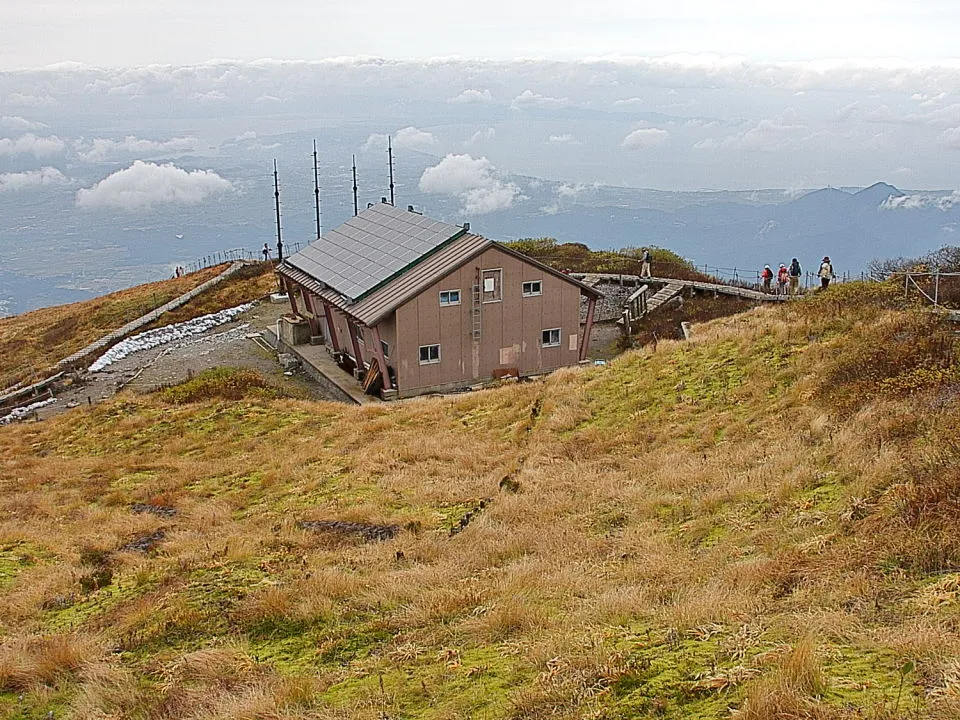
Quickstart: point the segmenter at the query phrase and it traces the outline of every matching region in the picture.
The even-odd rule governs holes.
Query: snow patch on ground
[[[50,398],[45,400],[36,402],[24,407],[18,408],[6,415],[0,418],[0,425],[4,425],[21,420],[32,414],[35,410],[52,404],[57,402],[57,398]]]
[[[97,372],[133,353],[179,341],[192,336],[199,335],[214,327],[230,322],[239,315],[253,307],[253,302],[195,318],[191,320],[138,334],[119,342],[89,366],[89,372]]]

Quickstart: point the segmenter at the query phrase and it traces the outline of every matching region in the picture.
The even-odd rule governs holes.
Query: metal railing
[[[230,262],[241,260],[264,261],[263,252],[240,248],[234,248],[215,252],[197,259],[184,267],[186,272],[192,272]],[[307,244],[299,242],[284,243],[285,255],[292,254],[300,251]],[[272,255],[266,259],[273,259]],[[272,253],[274,248],[270,248]]]
[[[960,272],[941,272],[936,270],[931,272],[896,271],[889,274],[888,280],[896,280],[902,276],[904,287],[904,298],[909,297],[912,288],[921,296],[930,302],[936,307],[944,307],[942,290],[952,290],[952,295],[960,294],[960,280],[953,280],[953,278],[960,278]]]

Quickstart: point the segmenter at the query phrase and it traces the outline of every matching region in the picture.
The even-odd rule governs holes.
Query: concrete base
[[[279,322],[280,340],[288,346],[296,346],[310,343],[311,334],[309,324],[304,319],[287,316],[282,316]]]
[[[294,347],[279,339],[276,344],[279,351],[289,353],[299,358],[303,371],[326,390],[332,397],[341,402],[359,405],[380,403],[377,398],[364,394],[361,387],[348,373],[341,369],[325,346],[314,346],[307,344]]]

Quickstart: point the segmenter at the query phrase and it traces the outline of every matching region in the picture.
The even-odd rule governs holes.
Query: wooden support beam
[[[339,353],[342,350],[338,339],[336,326],[334,322],[333,312],[331,306],[325,302],[323,304],[332,346],[335,352]]]
[[[393,389],[385,356],[383,352],[381,338],[379,330],[379,326],[373,326],[372,331],[374,343],[375,346],[373,352],[379,364],[383,378],[383,389],[388,390]]]
[[[312,336],[315,336],[319,334],[319,323],[316,309],[318,300],[313,294],[308,291],[304,291],[304,302],[309,313],[307,319]]]
[[[348,318],[347,320],[348,328],[356,362],[358,374],[364,372],[364,364],[359,342],[358,330],[353,321]]]
[[[588,306],[583,336],[581,342],[579,353],[579,360],[582,361],[586,360],[590,342],[590,337],[592,330],[596,301],[595,296],[588,298]]]
[[[291,307],[292,312],[295,316],[299,315],[294,292],[294,284],[282,275],[283,279],[284,288],[288,297]]]

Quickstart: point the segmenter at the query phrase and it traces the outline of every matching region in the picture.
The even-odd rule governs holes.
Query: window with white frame
[[[498,302],[502,301],[502,269],[490,269],[482,271],[482,303]]]
[[[420,365],[440,363],[440,344],[435,344],[433,345],[419,346],[419,361]]]
[[[460,305],[461,301],[460,289],[454,290],[440,291],[439,296],[439,300],[440,306],[449,306]]]
[[[522,296],[527,297],[538,296],[542,295],[542,281],[538,280],[534,281],[527,281],[522,283]]]
[[[561,329],[559,328],[554,328],[552,329],[547,329],[542,331],[541,346],[544,347],[556,347],[560,345]]]

